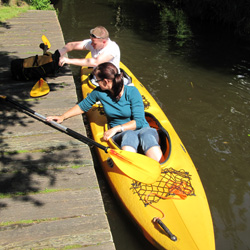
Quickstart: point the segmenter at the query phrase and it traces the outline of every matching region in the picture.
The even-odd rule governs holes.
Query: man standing
[[[82,41],[70,42],[65,45],[62,49],[58,49],[61,56],[59,60],[59,66],[63,66],[65,63],[80,66],[95,67],[102,63],[106,62],[110,62],[114,64],[119,71],[120,55],[120,50],[118,45],[114,41],[110,40],[109,36],[109,32],[102,26],[98,26],[90,30],[90,39],[86,39]],[[74,50],[87,50],[91,51],[92,58],[83,58],[81,59],[64,57],[65,54]]]

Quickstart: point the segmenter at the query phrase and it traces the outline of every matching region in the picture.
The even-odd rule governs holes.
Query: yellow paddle
[[[35,84],[30,92],[30,96],[35,98],[36,97],[40,97],[45,95],[49,93],[50,91],[49,85],[47,83],[44,79],[40,78],[40,80],[35,83],[37,84]]]
[[[108,153],[110,157],[118,168],[125,174],[131,178],[137,181],[147,184],[151,184],[155,182],[160,177],[161,171],[160,163],[144,155],[130,152],[122,150],[112,149],[101,144],[96,142],[95,141],[76,132],[58,123],[53,121],[47,122],[45,117],[39,114],[33,110],[27,107],[8,97],[0,95],[0,99],[1,98],[13,104],[18,107],[23,111],[24,110],[36,116],[46,123],[66,133],[74,138],[79,140],[89,145],[90,144],[96,146],[101,149]]]
[[[48,46],[48,50],[51,46],[51,45],[49,41],[45,35],[42,35],[42,40],[44,44]]]
[[[157,180],[161,173],[161,168],[159,163],[151,158],[148,157],[144,155],[127,151],[116,149],[104,148],[105,152],[108,153],[118,168],[125,174],[133,179],[146,184],[153,184]],[[100,148],[101,143],[99,145],[95,145]]]

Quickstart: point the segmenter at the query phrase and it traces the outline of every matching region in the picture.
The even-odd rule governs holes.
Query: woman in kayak
[[[118,144],[119,144],[122,150],[137,152],[140,146],[145,155],[152,158],[157,161],[160,161],[162,157],[162,152],[159,143],[159,137],[156,129],[150,127],[145,118],[144,106],[142,98],[137,88],[133,86],[127,86],[123,84],[123,74],[118,72],[117,68],[111,63],[107,62],[99,65],[94,69],[93,74],[94,77],[99,86],[92,91],[86,98],[62,115],[60,116],[48,116],[46,121],[55,121],[60,123],[69,118],[86,112],[99,100],[102,104],[108,121],[109,129],[104,132],[103,138],[106,142],[111,138]]]

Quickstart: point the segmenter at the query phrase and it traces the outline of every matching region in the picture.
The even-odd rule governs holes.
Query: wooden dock
[[[87,145],[17,110],[5,101],[0,100],[0,143],[1,147],[0,178],[0,249],[60,249],[111,250],[115,248],[111,234],[93,164],[91,152]],[[59,22],[56,15],[55,11],[30,11],[0,24],[0,95],[11,97],[30,108],[45,116],[50,115],[61,114],[77,103],[76,87],[70,68],[64,67],[56,77],[46,79],[50,87],[50,93],[43,97],[35,99],[30,97],[30,90],[36,82],[15,81],[11,79],[10,68],[11,60],[17,58],[26,58],[37,54],[41,55],[42,51],[39,47],[42,35],[46,35],[52,44],[50,51],[53,52],[64,45],[64,40]],[[64,122],[63,125],[86,135],[85,129],[82,117],[78,116]]]

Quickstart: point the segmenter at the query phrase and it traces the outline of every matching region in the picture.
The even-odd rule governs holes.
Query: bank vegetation
[[[198,23],[202,26],[213,29],[221,29],[221,31],[229,32],[237,36],[244,37],[250,37],[250,0],[185,0],[158,0],[158,3],[164,6],[171,11],[174,16],[181,11],[185,14],[190,23]]]
[[[147,0],[147,1],[159,6],[159,15],[163,21],[167,21],[169,25],[174,26],[178,29],[177,33],[181,36],[189,33],[187,26],[197,24],[204,29],[212,30],[215,29],[230,33],[237,37],[250,39],[250,0],[176,0]],[[52,4],[56,1],[50,0],[0,0],[0,21],[2,22],[7,19],[17,15],[19,13],[28,9],[36,9],[40,10],[47,9],[54,9]],[[114,4],[120,5],[116,0],[113,0]]]

